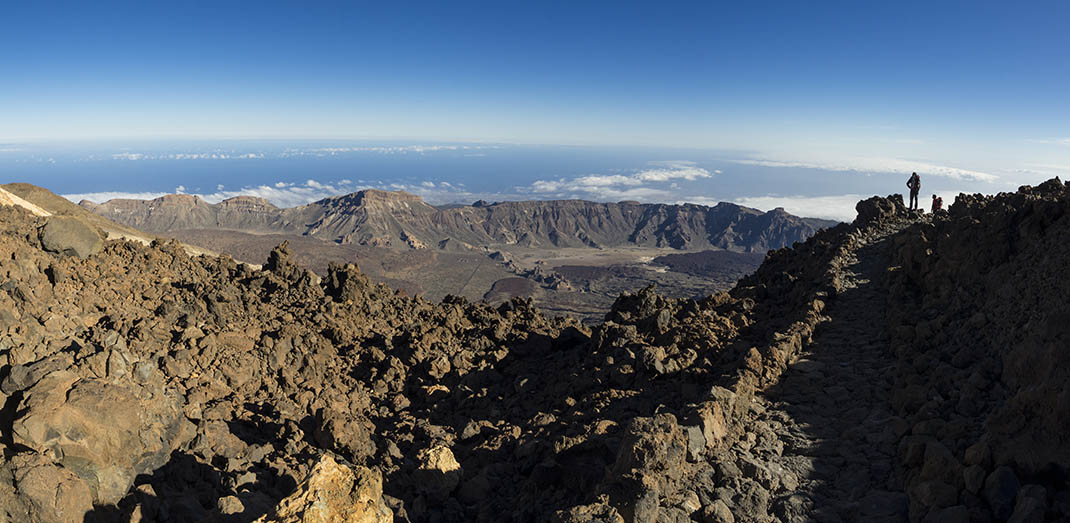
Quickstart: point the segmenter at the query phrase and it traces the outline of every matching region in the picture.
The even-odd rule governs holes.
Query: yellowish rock
[[[314,467],[307,478],[299,485],[294,493],[280,501],[272,512],[256,520],[256,523],[383,523],[393,521],[393,514],[382,499],[382,478],[379,472],[363,467],[351,468],[338,463],[328,455],[324,455]]]
[[[443,445],[437,445],[430,448],[421,450],[417,455],[419,466],[416,475],[424,489],[440,497],[446,496],[456,488],[463,474],[461,466],[450,449]]]

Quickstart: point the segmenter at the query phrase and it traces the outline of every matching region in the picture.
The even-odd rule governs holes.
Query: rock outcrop
[[[1070,495],[1064,477],[1070,466],[1070,447],[1065,428],[1070,421],[1070,315],[1070,283],[1064,276],[1070,256],[1070,190],[1056,178],[1042,184],[995,196],[961,195],[948,210],[908,229],[898,237],[890,289],[892,348],[899,362],[893,404],[911,430],[900,442],[900,458],[905,467],[907,488],[912,492],[912,516],[917,518],[943,510],[958,510],[976,521],[988,518],[1039,521],[1059,514]],[[939,488],[941,496],[922,496],[926,488]]]

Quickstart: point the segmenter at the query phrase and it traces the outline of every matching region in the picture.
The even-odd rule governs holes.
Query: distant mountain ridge
[[[80,201],[81,206],[109,219],[139,229],[157,233],[185,229],[224,229],[260,233],[285,233],[305,235],[339,243],[409,248],[463,249],[486,245],[514,245],[549,248],[574,247],[663,247],[684,250],[718,248],[746,252],[762,252],[791,245],[836,222],[794,216],[778,208],[768,213],[726,202],[711,206],[691,204],[644,204],[636,202],[603,203],[579,200],[517,201],[436,208],[411,193],[368,189],[291,208],[280,208],[261,198],[241,195],[213,205],[193,195],[175,194],[149,200],[114,199],[103,203]]]

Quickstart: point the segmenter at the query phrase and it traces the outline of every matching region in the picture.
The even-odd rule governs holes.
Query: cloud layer
[[[495,198],[496,195],[470,192],[462,186],[443,182],[424,181],[417,184],[391,183],[382,181],[352,180],[345,179],[332,182],[322,182],[312,179],[299,183],[279,182],[230,190],[221,185],[217,186],[216,191],[206,193],[188,192],[184,186],[178,186],[171,192],[125,192],[113,191],[67,194],[61,195],[69,200],[77,203],[84,199],[99,203],[114,199],[153,199],[168,194],[192,194],[210,203],[217,203],[226,199],[238,196],[253,196],[263,198],[279,207],[292,207],[306,204],[322,199],[367,189],[376,189],[392,191],[404,191],[419,195],[431,203],[450,203],[458,201],[474,201],[481,198]]]
[[[1070,138],[1048,138],[1046,139],[1038,139],[1026,140],[1029,142],[1039,144],[1055,145],[1059,145],[1070,146]]]
[[[216,191],[199,193],[190,192],[211,204],[240,195],[261,197],[280,207],[291,207],[305,204],[325,198],[367,189],[404,191],[419,195],[430,203],[439,204],[459,202],[470,202],[480,199],[497,200],[544,199],[591,199],[601,201],[634,200],[653,201],[673,201],[679,188],[676,182],[697,180],[711,177],[720,171],[711,172],[687,161],[667,161],[663,162],[650,162],[649,167],[628,173],[606,174],[593,174],[553,180],[539,180],[510,192],[487,192],[471,191],[462,184],[428,180],[411,183],[403,183],[380,180],[343,180],[325,182],[309,179],[301,183],[279,182],[228,190],[222,185],[216,186]],[[113,198],[152,199],[169,193],[159,192],[131,192],[105,191],[101,192],[67,194],[63,196],[75,202],[85,199],[100,203]],[[178,185],[173,193],[187,193],[186,187]]]
[[[834,161],[811,161],[764,159],[748,159],[730,160],[736,163],[768,167],[783,167],[817,169],[830,171],[870,173],[882,173],[909,174],[916,171],[923,176],[930,175],[968,181],[994,182],[999,178],[995,175],[983,172],[953,167],[934,164],[928,162],[894,158],[865,157],[867,158],[845,158]]]
[[[677,181],[692,181],[712,177],[713,173],[688,161],[660,161],[651,163],[649,168],[626,174],[590,174],[572,178],[561,178],[554,180],[538,180],[525,187],[517,187],[518,192],[540,198],[571,198],[605,200],[626,200],[630,199],[653,200],[662,200],[671,199],[676,186],[666,184]]]
[[[389,155],[424,154],[447,151],[475,151],[498,148],[496,145],[415,145],[381,146],[329,147],[289,148],[281,151],[265,152],[261,151],[249,152],[241,152],[230,150],[216,150],[193,152],[121,152],[104,157],[119,161],[157,161],[180,160],[242,160],[251,159],[338,156],[355,153],[371,153]],[[102,158],[93,156],[87,159],[96,160]],[[479,152],[465,156],[479,156]],[[0,147],[0,152],[5,151]]]
[[[845,194],[825,196],[777,196],[773,195],[765,196],[746,197],[733,200],[737,204],[766,211],[781,207],[791,214],[799,216],[835,220],[847,222],[853,221],[856,216],[855,206],[861,200],[872,197],[872,195],[858,194]],[[960,191],[942,191],[935,193],[943,199],[945,209],[953,203]],[[920,200],[920,207],[925,210],[930,209],[932,193],[922,193]]]
[[[739,197],[739,192],[722,194],[720,200],[710,193],[715,182],[721,192],[742,181],[747,191],[756,189],[739,176],[708,182],[723,172],[700,167],[692,161],[675,160],[650,162],[638,169],[585,174],[569,177],[539,179],[528,184],[494,192],[468,189],[465,185],[433,180],[405,181],[368,179],[324,181],[309,179],[302,182],[279,181],[274,183],[233,188],[217,185],[214,191],[189,191],[211,204],[240,195],[262,197],[278,207],[300,206],[321,199],[366,189],[404,191],[421,196],[431,204],[468,203],[481,199],[493,201],[513,200],[580,199],[599,201],[639,200],[645,202],[715,204],[725,200],[766,211],[781,207],[794,215],[849,221],[854,218],[856,202],[869,196],[863,187],[846,189],[859,192],[815,196],[768,194]],[[981,172],[914,161],[876,158],[856,159],[848,162],[830,163],[753,158],[730,160],[736,163],[772,167],[800,168],[867,173],[908,173],[915,170],[925,176],[938,176],[967,182],[991,182],[996,176]],[[443,146],[354,147],[306,149],[300,154],[319,155],[342,154],[361,151],[388,154],[417,154],[445,150],[462,150],[481,146]],[[163,192],[125,192],[110,191],[64,195],[75,203],[83,199],[100,202],[116,198],[150,199],[162,196]],[[219,156],[173,154],[166,157],[148,157],[133,153],[123,153],[122,161],[136,161],[146,159],[245,159],[254,157],[247,153]],[[1035,164],[1034,168],[1052,170],[1070,169],[1065,165]],[[949,205],[957,192],[940,193]],[[172,192],[187,193],[186,187],[179,185]]]
[[[739,198],[733,203],[766,211],[781,207],[789,213],[799,216],[818,218],[842,221],[852,221],[856,215],[855,206],[859,200],[869,197],[869,195],[853,194],[811,197],[797,196],[763,196]]]

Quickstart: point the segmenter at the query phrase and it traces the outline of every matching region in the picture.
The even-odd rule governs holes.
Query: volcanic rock
[[[378,473],[363,467],[351,468],[340,464],[328,455],[323,455],[312,468],[307,478],[299,485],[294,493],[284,499],[268,514],[256,520],[259,523],[384,523],[393,521],[393,514],[382,499],[382,479]]]
[[[449,495],[457,486],[463,476],[463,471],[450,449],[442,444],[420,451],[417,456],[419,464],[415,478],[419,483],[419,488],[437,497],[444,497]]]
[[[48,456],[79,476],[92,491],[94,504],[115,503],[126,494],[137,475],[152,472],[167,462],[172,452],[192,436],[192,425],[185,419],[176,398],[162,390],[159,383],[140,384],[121,381],[117,383],[98,379],[83,379],[68,371],[56,371],[45,376],[25,392],[13,428],[14,441]]]
[[[102,238],[95,228],[84,221],[70,216],[55,216],[48,219],[45,224],[40,230],[40,237],[42,244],[45,249],[53,252],[85,258],[100,251],[103,244]]]
[[[93,498],[87,485],[71,471],[56,465],[48,458],[39,454],[23,453],[12,457],[5,467],[5,475],[11,478],[10,484],[0,482],[0,502],[3,506],[0,515],[6,515],[5,521],[24,521],[36,523],[80,523],[84,521],[85,516],[93,507]]]

